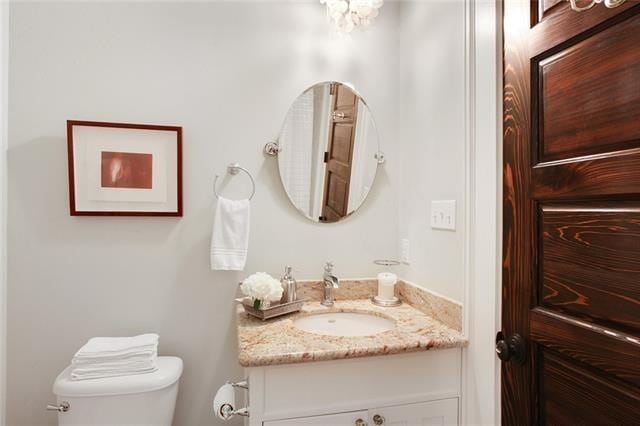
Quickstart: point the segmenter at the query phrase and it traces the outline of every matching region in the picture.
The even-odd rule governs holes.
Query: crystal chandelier
[[[320,0],[320,4],[326,4],[328,17],[337,31],[346,33],[350,33],[355,29],[365,29],[372,25],[374,18],[379,15],[379,10],[383,4],[383,0]]]
[[[581,12],[590,9],[597,4],[602,3],[608,8],[614,8],[619,6],[627,0],[592,0],[585,5],[579,6],[577,0],[568,0],[571,4],[572,9],[577,12]]]

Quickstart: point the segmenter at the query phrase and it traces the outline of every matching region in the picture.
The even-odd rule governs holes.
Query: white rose
[[[277,301],[282,297],[283,289],[280,282],[266,273],[262,272],[258,272],[250,276],[244,280],[241,285],[241,291],[247,296],[254,300],[269,301]]]

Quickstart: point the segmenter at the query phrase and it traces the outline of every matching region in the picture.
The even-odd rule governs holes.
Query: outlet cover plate
[[[409,239],[405,238],[401,239],[401,262],[407,265],[411,264],[410,263],[410,244]]]

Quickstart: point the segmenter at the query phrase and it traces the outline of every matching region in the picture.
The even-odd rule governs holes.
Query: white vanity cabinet
[[[461,348],[337,360],[246,368],[249,385],[248,403],[250,415],[244,423],[248,426],[316,426],[433,425],[458,425],[459,411]]]

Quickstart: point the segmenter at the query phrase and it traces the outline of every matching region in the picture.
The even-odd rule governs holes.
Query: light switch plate
[[[440,200],[431,202],[431,211],[430,218],[431,228],[434,229],[450,230],[454,231],[456,228],[456,200]]]

